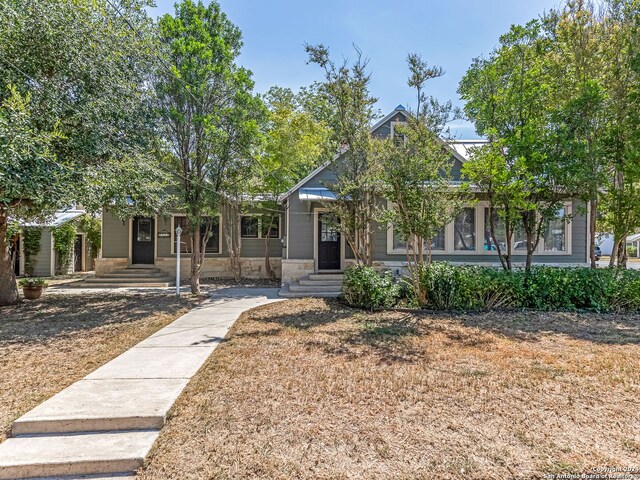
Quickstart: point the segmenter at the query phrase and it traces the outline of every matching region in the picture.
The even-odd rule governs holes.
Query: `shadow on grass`
[[[360,356],[365,352],[377,356],[382,363],[405,362],[412,361],[417,358],[418,352],[409,346],[406,338],[421,335],[413,315],[407,313],[400,318],[377,318],[375,313],[350,308],[336,301],[327,301],[330,309],[315,310],[303,308],[292,313],[279,313],[277,309],[267,316],[254,317],[253,320],[278,325],[277,327],[234,334],[235,337],[268,337],[280,335],[285,327],[306,334],[305,344],[308,348],[321,350],[329,355],[338,355],[353,358]],[[328,330],[322,328],[331,325],[336,327]],[[343,320],[351,320],[351,322],[340,324]]]
[[[153,315],[174,315],[192,304],[190,300],[178,300],[170,295],[133,295],[96,293],[88,294],[46,295],[35,301],[23,302],[19,305],[0,308],[0,344],[33,343],[43,343],[58,337],[107,325],[131,323]]]
[[[640,314],[607,314],[556,312],[490,312],[467,315],[453,315],[452,317],[464,326],[483,330],[518,341],[534,342],[550,335],[564,335],[579,340],[602,344],[616,344],[620,345],[635,344],[640,344]],[[467,337],[465,341],[473,341]]]

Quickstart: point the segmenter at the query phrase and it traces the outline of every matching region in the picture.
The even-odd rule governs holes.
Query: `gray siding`
[[[50,276],[55,272],[51,272],[51,255],[52,241],[50,228],[45,227],[41,229],[40,249],[35,257],[34,266],[34,276]]]
[[[156,217],[156,231],[157,253],[157,257],[167,257],[171,256],[171,245],[172,241],[171,222],[171,217]],[[161,238],[157,237],[159,232],[167,232],[171,235],[169,237]]]
[[[312,209],[321,205],[314,203],[309,209],[309,202],[303,202],[299,200],[298,192],[294,192],[288,199],[288,205],[289,210],[288,214],[289,220],[288,237],[288,244],[289,250],[286,256],[289,259],[313,259],[313,254],[314,217]]]
[[[102,258],[128,258],[129,254],[129,220],[123,221],[112,214],[105,208],[103,212],[103,227]]]

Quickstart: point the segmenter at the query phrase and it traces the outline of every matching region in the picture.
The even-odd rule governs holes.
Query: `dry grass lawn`
[[[195,300],[185,299],[179,302],[172,295],[92,294],[60,295],[48,294],[36,301],[25,302],[16,306],[0,308],[0,441],[5,439],[14,420],[40,403],[131,347],[187,311]]]
[[[591,472],[592,467],[636,466],[640,457],[640,317],[553,313],[493,313],[470,315],[417,315],[397,312],[369,313],[348,309],[332,301],[303,299],[268,305],[245,314],[175,404],[171,416],[139,477],[143,479],[424,479],[485,479],[540,478],[547,474]]]

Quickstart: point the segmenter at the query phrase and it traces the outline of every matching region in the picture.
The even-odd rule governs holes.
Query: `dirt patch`
[[[84,294],[48,294],[36,301],[24,302],[16,306],[0,308],[0,441],[5,439],[14,420],[40,403],[83,377],[188,311],[196,300],[188,298],[178,301],[172,295]]]
[[[272,304],[246,313],[234,326],[228,336],[178,400],[139,479],[191,478],[348,479],[482,479],[541,478],[544,474],[591,472],[592,467],[635,466],[640,454],[640,316],[607,316],[572,314],[490,313],[478,315],[420,315],[394,312],[370,313],[350,309],[332,301],[304,299]]]

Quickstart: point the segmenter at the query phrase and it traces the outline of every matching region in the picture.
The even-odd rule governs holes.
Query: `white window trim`
[[[544,237],[541,237],[533,256],[543,255],[558,256],[564,256],[571,255],[572,247],[572,221],[565,219],[566,233],[566,237],[565,242],[568,248],[564,251],[548,251],[544,250]],[[485,208],[489,208],[489,202],[485,201],[480,201],[476,204],[480,213],[480,222],[478,230],[478,234],[482,241],[482,248],[478,251],[482,255],[497,256],[497,251],[484,250],[484,212]],[[572,214],[572,201],[562,202],[567,216]],[[526,251],[521,250],[517,251],[513,250],[514,245],[512,245],[512,256],[526,256]]]
[[[465,208],[475,208],[475,214],[476,235],[475,244],[475,250],[454,250],[454,231],[455,227],[453,221],[449,223],[445,226],[444,238],[445,248],[444,250],[431,250],[431,256],[446,255],[452,255],[456,256],[461,255],[470,255],[478,253],[479,244],[478,227],[479,218],[481,215],[477,203],[472,205],[465,206]],[[389,223],[387,227],[387,255],[406,255],[406,248],[396,249],[393,248],[393,240],[394,228],[392,223]]]
[[[252,213],[248,213],[246,214],[242,214],[241,217],[258,217],[258,237],[247,237],[240,235],[241,240],[261,240],[267,238],[262,236],[262,216],[270,214]],[[281,214],[275,214],[271,216],[278,218],[278,237],[271,236],[270,239],[281,239],[282,235],[281,227],[282,225],[282,221]]]
[[[467,208],[475,208],[476,239],[475,250],[454,250],[454,220],[445,226],[445,250],[432,250],[432,256],[444,255],[453,256],[477,255],[490,256],[496,256],[498,252],[494,251],[484,250],[484,210],[489,207],[489,203],[485,201],[479,201],[468,207]],[[534,253],[535,256],[568,256],[572,254],[572,219],[565,219],[566,231],[566,236],[565,243],[567,247],[565,251],[550,251],[544,250],[544,237],[541,238]],[[392,223],[387,224],[387,255],[406,255],[406,249],[393,249],[393,241],[394,227]],[[562,203],[565,210],[565,215],[572,215],[572,201],[567,201]],[[517,251],[519,252],[512,251],[512,256],[526,256],[526,252]]]
[[[171,234],[170,238],[171,248],[171,255],[176,255],[175,246],[175,217],[186,217],[186,214],[176,213],[171,213],[170,227]],[[222,215],[218,214],[219,235],[218,236],[218,252],[205,252],[205,256],[215,256],[222,255]],[[182,252],[181,255],[185,255]]]

